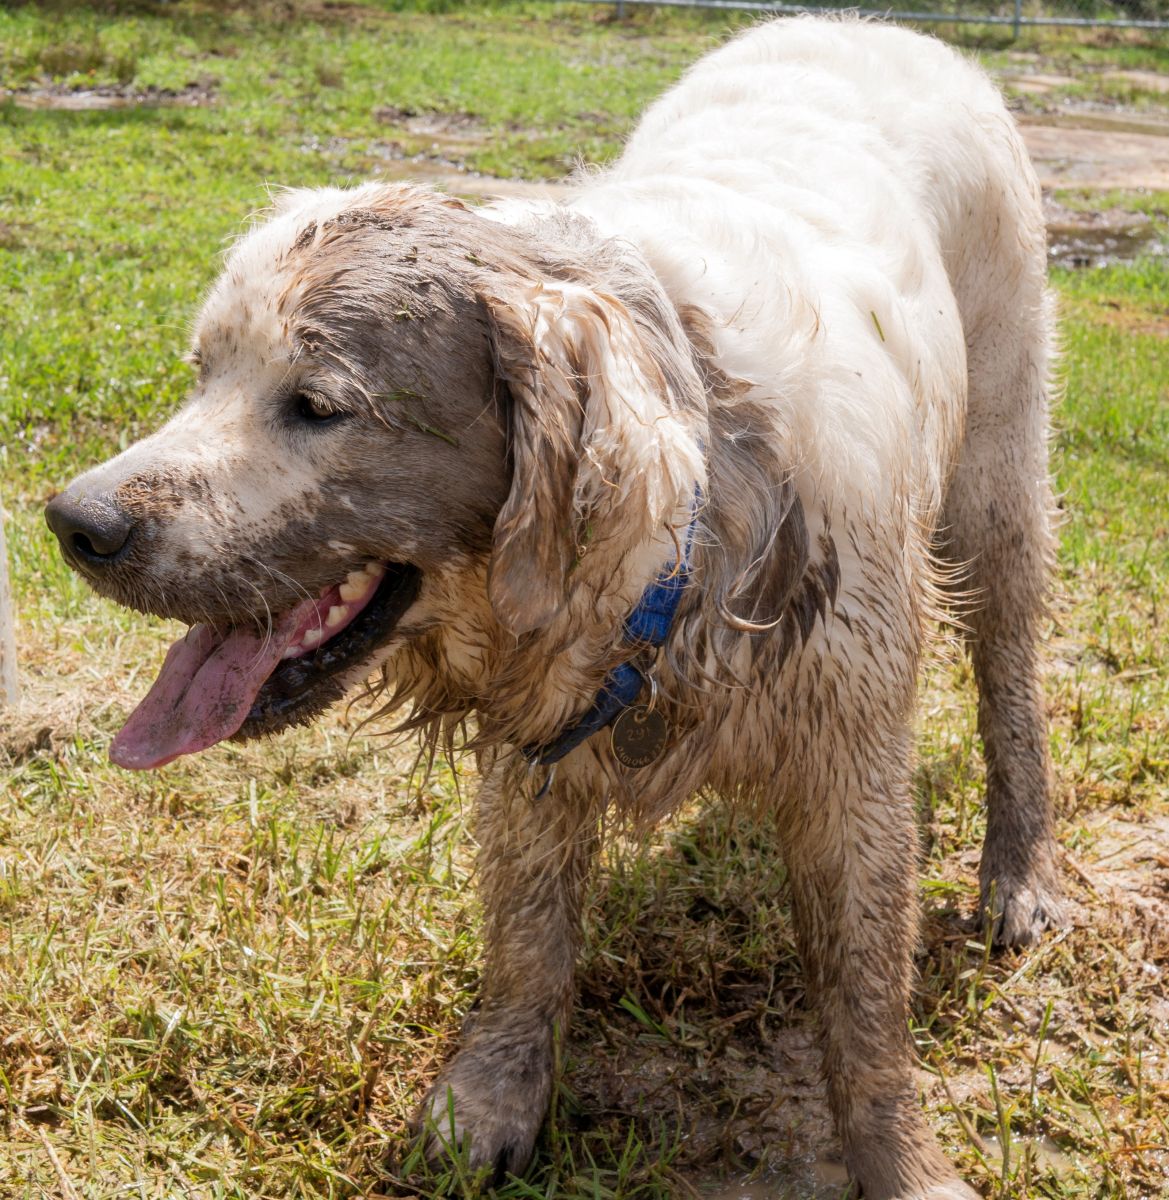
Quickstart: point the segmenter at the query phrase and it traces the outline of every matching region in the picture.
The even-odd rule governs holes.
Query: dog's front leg
[[[807,732],[796,773],[801,785],[783,811],[782,837],[793,895],[793,915],[811,1003],[819,1016],[830,1105],[842,1139],[846,1162],[865,1200],[978,1200],[944,1157],[922,1115],[914,1081],[914,1054],[908,1034],[909,999],[917,921],[915,879],[918,848],[909,783],[909,741],[907,721],[894,715],[908,705],[893,695],[872,706],[867,702],[889,682],[875,669],[822,683],[822,695],[838,709]]]
[[[489,1166],[496,1175],[524,1171],[552,1095],[555,1040],[566,1027],[573,1000],[573,973],[580,940],[580,903],[597,838],[596,808],[586,794],[559,780],[547,795],[533,800],[531,786],[522,786],[526,769],[506,757],[487,768],[478,797],[477,830],[480,889],[485,918],[485,961],[478,1006],[465,1025],[463,1046],[438,1078],[416,1118],[431,1158],[463,1152],[473,1170]]]

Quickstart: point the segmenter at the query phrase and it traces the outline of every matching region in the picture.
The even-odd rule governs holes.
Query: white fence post
[[[15,708],[19,698],[15,634],[15,616],[9,579],[8,557],[4,532],[4,511],[0,506],[0,709],[6,706]]]

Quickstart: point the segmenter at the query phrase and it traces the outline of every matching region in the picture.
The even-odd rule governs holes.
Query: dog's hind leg
[[[539,1129],[547,1111],[554,1082],[555,1041],[568,1022],[572,1004],[574,967],[580,941],[580,899],[597,842],[597,806],[559,780],[548,795],[533,801],[530,788],[519,786],[525,768],[507,759],[488,768],[480,787],[476,828],[480,895],[484,909],[485,960],[478,1005],[464,1026],[463,1043],[424,1101],[415,1122],[432,1159],[465,1153],[472,1171],[487,1167],[499,1180],[505,1171],[520,1174],[530,1159]]]
[[[969,344],[969,406],[965,438],[946,498],[943,520],[947,554],[960,569],[962,590],[969,595],[961,606],[979,692],[978,721],[987,767],[987,831],[980,870],[982,914],[1000,944],[1024,946],[1061,921],[1050,793],[1046,719],[1038,648],[1054,549],[1047,455],[1047,399],[1048,317],[1041,284],[1033,281],[1028,297],[1025,279],[1019,286],[1023,302],[974,332]]]

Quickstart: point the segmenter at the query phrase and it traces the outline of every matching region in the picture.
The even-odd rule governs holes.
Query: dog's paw
[[[422,1140],[426,1156],[434,1162],[460,1157],[472,1173],[487,1171],[499,1183],[507,1173],[520,1176],[532,1157],[535,1140],[547,1110],[552,1084],[552,1053],[533,1046],[494,1042],[468,1046],[448,1065],[425,1098],[411,1127]]]
[[[994,945],[1007,948],[1023,947],[1035,943],[1049,930],[1062,927],[1066,923],[1058,886],[1052,881],[1029,880],[1018,881],[1006,876],[995,877],[991,886],[983,885],[980,907],[984,929],[990,928]]]

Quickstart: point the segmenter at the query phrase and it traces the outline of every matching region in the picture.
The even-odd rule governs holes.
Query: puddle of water
[[[1048,225],[1048,255],[1050,264],[1076,268],[1096,268],[1117,263],[1130,262],[1140,256],[1169,257],[1169,244],[1157,238],[1155,228],[1147,222],[1125,227],[1095,227],[1083,225],[1054,223]]]
[[[1052,1173],[1061,1179],[1070,1176],[1076,1169],[1075,1163],[1049,1136],[1011,1138],[1009,1143],[1010,1161],[1015,1164],[1021,1163],[1028,1154],[1035,1165]],[[1003,1148],[997,1135],[981,1138],[984,1155],[994,1164],[1001,1164],[1003,1157]]]
[[[211,89],[207,84],[191,83],[180,91],[156,88],[133,91],[114,87],[71,90],[48,88],[24,90],[8,90],[3,93],[18,107],[34,110],[73,111],[100,111],[148,107],[201,106],[211,102]]]
[[[760,1177],[750,1176],[740,1180],[727,1180],[696,1182],[696,1190],[703,1200],[839,1200],[847,1191],[849,1180],[843,1164],[837,1161],[817,1158],[785,1170],[769,1172]]]

